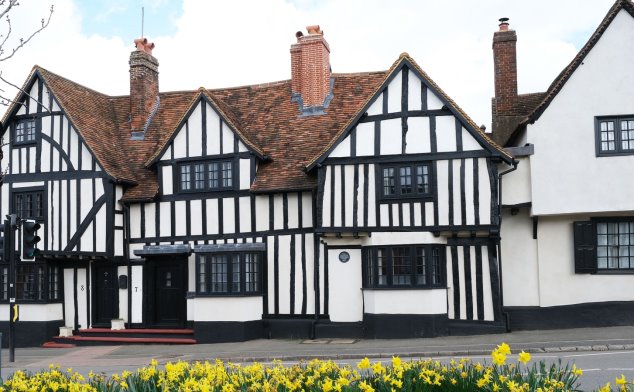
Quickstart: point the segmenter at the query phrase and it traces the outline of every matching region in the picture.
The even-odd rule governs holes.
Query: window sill
[[[200,298],[223,298],[244,297],[263,297],[263,293],[193,293],[191,292],[187,294],[187,299]]]
[[[596,270],[598,271],[592,274],[594,275],[629,275],[634,274],[634,269],[614,269],[610,270]]]
[[[446,285],[441,286],[400,286],[378,287],[365,287],[361,289],[364,291],[392,291],[415,290],[443,290],[447,289]]]

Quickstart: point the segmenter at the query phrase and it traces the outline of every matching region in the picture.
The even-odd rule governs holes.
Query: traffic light
[[[32,220],[27,220],[23,222],[23,244],[22,248],[23,252],[22,259],[25,260],[30,260],[35,258],[39,251],[36,247],[37,243],[42,239],[36,235],[37,230],[41,227],[40,224]]]

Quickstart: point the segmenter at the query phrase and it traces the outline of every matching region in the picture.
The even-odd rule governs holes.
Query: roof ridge
[[[113,96],[111,96],[86,86],[80,83],[74,81],[58,74],[42,67],[38,65],[35,65],[34,68],[38,70],[43,71],[54,76],[65,80],[66,81],[84,89],[88,90],[93,93],[98,94],[106,98],[109,98]]]
[[[593,48],[602,36],[617,15],[622,10],[626,10],[634,19],[634,3],[629,0],[616,0],[588,40],[566,67],[561,71],[545,91],[545,95],[542,101],[536,106],[534,110],[523,119],[518,125],[516,130],[530,122],[536,121],[546,109],[554,98],[558,93],[588,54]]]
[[[236,86],[220,88],[205,88],[206,91],[214,92],[221,91],[225,91],[241,89],[248,88],[258,88],[273,87],[283,85],[291,82],[290,78],[289,79],[282,80],[264,83]]]

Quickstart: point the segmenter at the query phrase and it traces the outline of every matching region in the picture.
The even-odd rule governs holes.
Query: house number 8
[[[81,285],[80,288],[81,291],[83,292],[85,290],[84,285]]]

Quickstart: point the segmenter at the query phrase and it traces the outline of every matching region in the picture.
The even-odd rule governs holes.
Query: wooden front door
[[[187,261],[183,258],[176,258],[174,259],[152,260],[146,266],[146,282],[148,290],[146,292],[146,302],[147,306],[146,317],[147,323],[152,327],[185,327],[186,323]]]
[[[105,265],[94,264],[94,282],[95,292],[93,296],[93,326],[111,327],[111,320],[119,318],[119,293],[117,271],[117,266]]]

